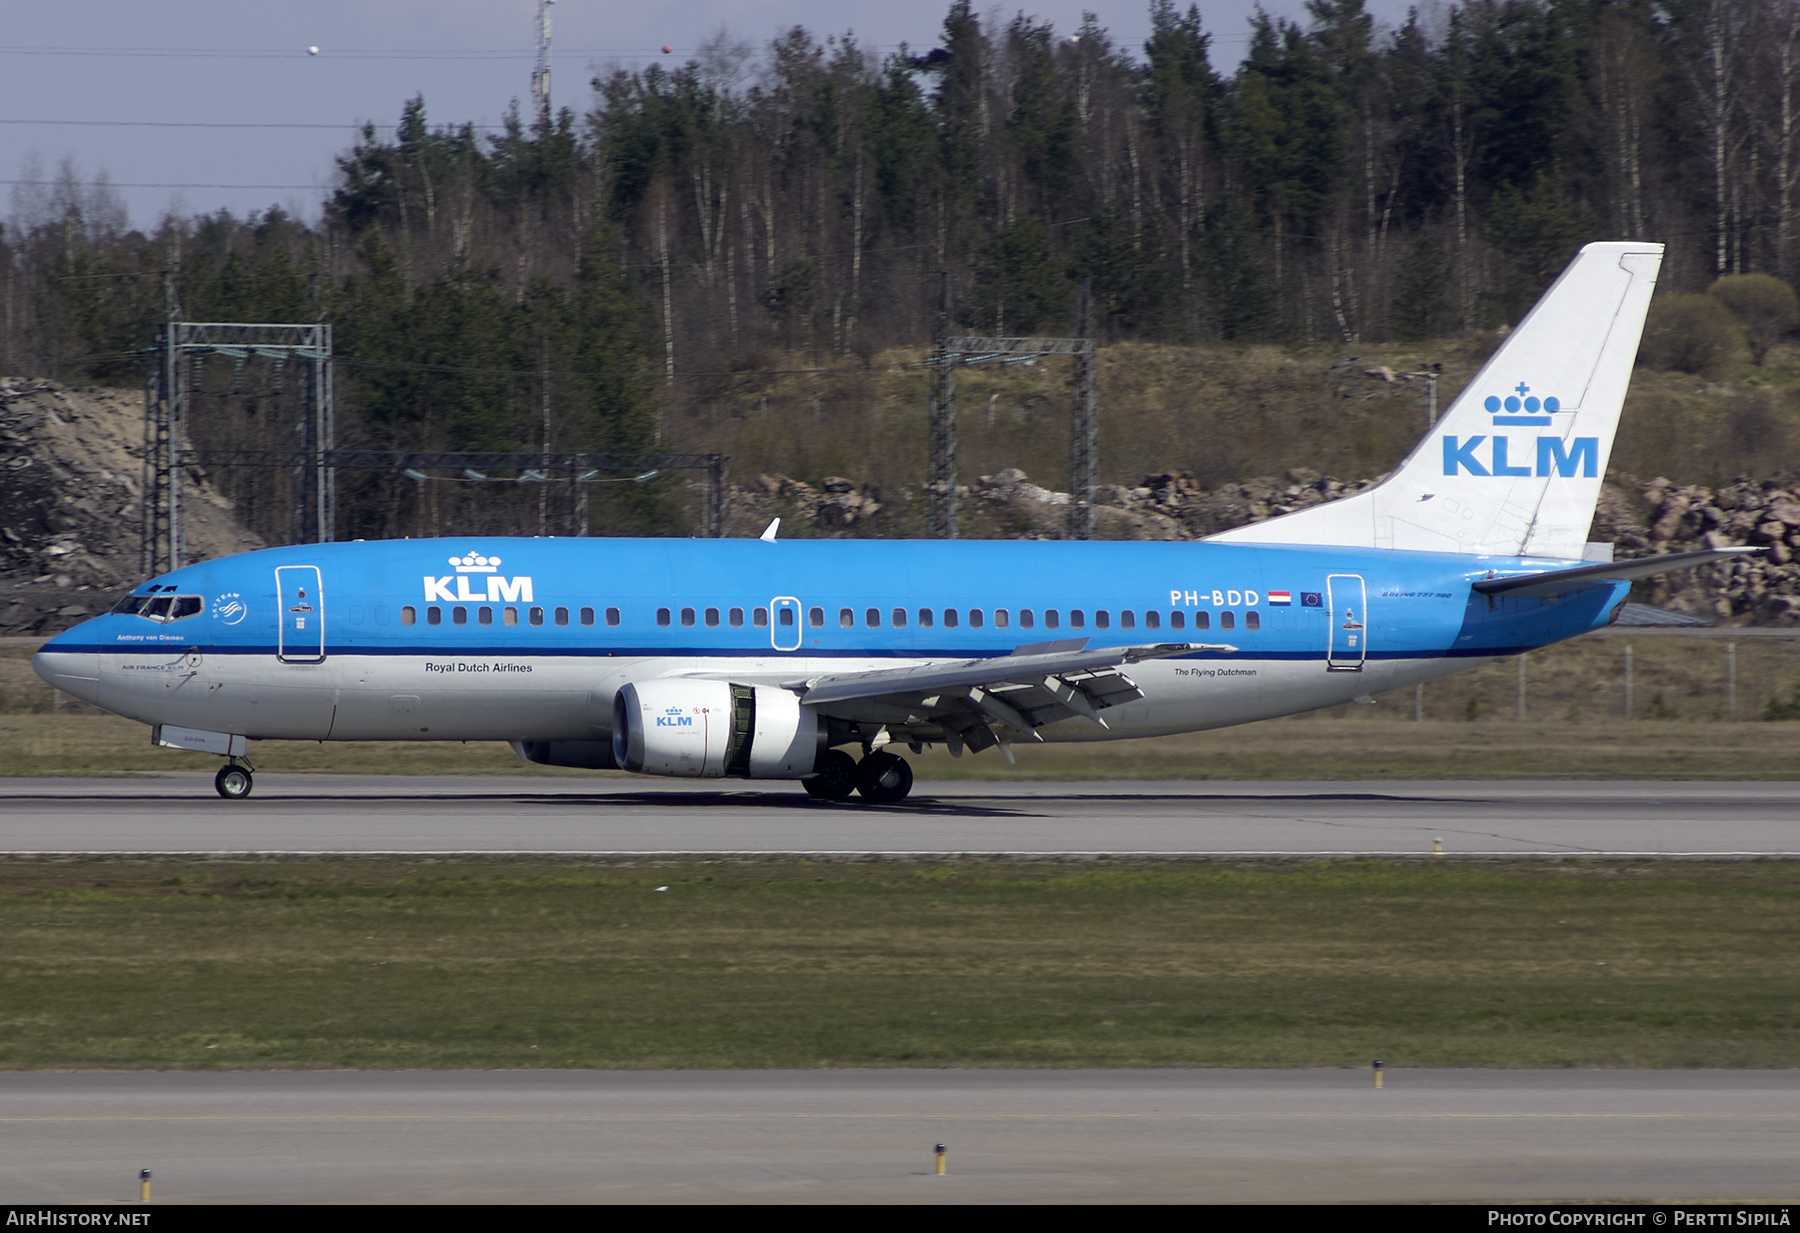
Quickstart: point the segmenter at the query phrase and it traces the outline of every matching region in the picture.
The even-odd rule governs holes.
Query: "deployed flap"
[[[1203,652],[1234,652],[1236,647],[1220,644],[1167,643],[1088,650],[1066,650],[1043,653],[1012,654],[1004,657],[827,676],[787,684],[810,706],[899,694],[916,695],[972,686],[1030,685],[1048,676],[1065,677],[1147,660]],[[1035,652],[1035,647],[1023,647],[1022,651]]]
[[[1472,590],[1485,595],[1509,595],[1520,598],[1571,592],[1585,587],[1632,580],[1766,550],[1759,547],[1737,547],[1657,556],[1536,573],[1477,580],[1472,585]]]
[[[1237,648],[1221,644],[1168,643],[1086,650],[1086,639],[1022,646],[1006,657],[836,675],[790,684],[805,704],[838,718],[864,725],[880,725],[889,736],[905,732],[907,739],[946,739],[955,754],[965,746],[976,752],[998,744],[1004,752],[1013,735],[1041,741],[1037,728],[1079,717],[1105,728],[1104,709],[1144,697],[1137,684],[1118,669],[1125,664],[1204,651],[1231,653]]]
[[[1454,401],[1440,421],[1387,481],[1360,494],[1212,536],[1214,542],[1302,544],[1582,559],[1663,250],[1660,244],[1625,242],[1588,244]]]

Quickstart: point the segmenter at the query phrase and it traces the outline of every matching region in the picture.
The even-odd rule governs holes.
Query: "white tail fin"
[[[1660,244],[1614,242],[1587,244],[1455,401],[1431,432],[1386,481],[1363,494],[1212,536],[1213,541],[1330,545],[1582,559],[1663,250]]]

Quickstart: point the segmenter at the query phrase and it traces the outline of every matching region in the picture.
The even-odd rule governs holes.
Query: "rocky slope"
[[[56,631],[110,605],[114,597],[140,580],[140,551],[143,404],[135,391],[69,388],[45,381],[0,378],[0,635],[41,634]],[[264,546],[234,522],[230,506],[207,483],[187,484],[187,539],[191,558],[203,559]]]

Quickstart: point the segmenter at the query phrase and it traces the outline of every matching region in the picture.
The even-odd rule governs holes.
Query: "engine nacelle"
[[[824,732],[817,713],[785,689],[681,678],[665,678],[626,684],[614,697],[612,740],[615,761],[627,771],[670,776],[715,778],[798,779],[813,772]]]

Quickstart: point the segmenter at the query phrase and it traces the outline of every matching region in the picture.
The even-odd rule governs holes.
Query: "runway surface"
[[[904,806],[811,802],[795,785],[624,780],[261,775],[252,799],[230,803],[215,796],[209,775],[179,774],[150,778],[0,779],[0,853],[483,853],[1010,854],[1036,856],[1067,854],[1426,854],[1438,840],[1448,855],[1800,856],[1800,784],[1788,782],[1132,782],[1066,783],[921,782]]]
[[[139,1168],[151,1168],[156,1202],[586,1202],[804,1201],[1239,1202],[1627,1200],[1777,1201],[1800,1194],[1793,1151],[1800,1136],[1800,1073],[1772,1072],[1391,1071],[1381,1092],[1363,1071],[1161,1071],[524,1072],[0,1074],[0,1190],[11,1204],[133,1202]],[[933,1146],[948,1146],[948,1174],[934,1176]]]

